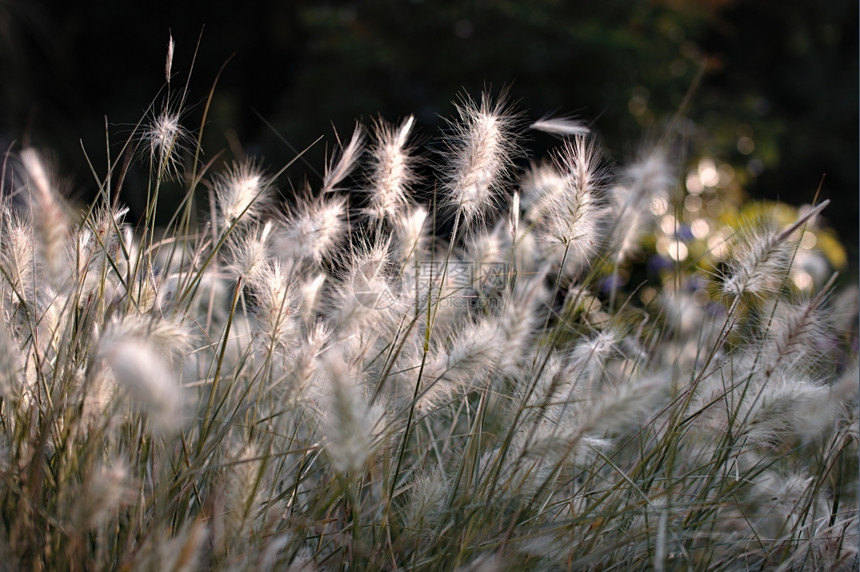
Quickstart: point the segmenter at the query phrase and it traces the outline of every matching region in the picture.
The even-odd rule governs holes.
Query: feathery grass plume
[[[639,421],[643,413],[650,411],[663,386],[662,378],[628,378],[597,387],[594,381],[604,374],[605,363],[612,354],[617,352],[617,333],[608,331],[580,341],[566,359],[552,354],[535,386],[535,391],[529,396],[522,387],[516,393],[521,400],[528,395],[528,406],[535,408],[535,414],[527,419],[536,426],[533,432],[523,431],[518,444],[523,454],[538,458],[538,465],[544,471],[550,469],[553,463],[562,462],[568,465],[586,465],[594,461],[596,451],[612,451],[612,442],[603,437],[604,433],[617,434]],[[529,468],[519,467],[520,472]]]
[[[777,288],[784,278],[791,261],[792,245],[790,241],[797,230],[824,209],[830,201],[826,200],[804,214],[794,223],[784,230],[779,230],[774,221],[764,220],[740,236],[733,248],[722,290],[728,295],[738,297],[747,294],[758,297],[763,297]]]
[[[827,322],[828,316],[827,309],[822,307],[831,282],[817,296],[800,304],[793,304],[783,301],[779,302],[770,316],[762,350],[765,376],[769,378],[775,370],[801,373],[809,370],[810,366],[827,354],[821,348],[827,345],[830,329]]]
[[[176,373],[164,357],[163,350],[139,335],[124,331],[120,328],[109,328],[99,341],[95,355],[95,361],[104,363],[110,370],[118,385],[128,391],[136,405],[146,412],[154,430],[164,433],[172,433],[181,427],[185,396],[181,389]]]
[[[398,128],[387,124],[380,119],[375,126],[375,144],[371,152],[372,162],[370,176],[370,199],[366,212],[372,220],[384,220],[397,221],[408,204],[407,191],[415,176],[413,168],[414,158],[410,156],[409,151],[406,146],[410,132],[414,123],[414,116],[408,116]]]
[[[70,229],[70,222],[57,190],[52,182],[47,168],[41,156],[33,148],[25,148],[20,152],[19,157],[28,176],[29,182],[30,215],[38,248],[37,252],[52,286],[56,288],[62,285],[62,282],[69,273],[66,257],[66,242]]]
[[[544,208],[546,213],[540,227],[540,234],[550,245],[554,243],[563,247],[568,255],[578,260],[583,260],[596,250],[601,240],[599,194],[604,183],[605,176],[600,167],[600,152],[595,143],[584,136],[578,136],[566,141],[562,152],[557,159],[559,171],[564,174],[563,190],[553,195]]]
[[[487,286],[494,284],[507,284],[506,276],[496,276],[500,271],[505,272],[508,258],[508,251],[510,247],[510,238],[504,235],[502,225],[498,223],[492,231],[482,230],[477,230],[466,237],[466,260],[471,266],[475,281],[469,285],[470,289],[480,292]]]
[[[590,130],[583,122],[563,117],[545,117],[531,124],[530,129],[556,135],[567,136],[580,136],[590,134]]]
[[[325,387],[318,388],[322,394],[321,415],[322,430],[325,436],[325,449],[334,468],[338,473],[356,478],[372,455],[377,442],[377,438],[385,430],[384,412],[378,408],[370,407],[359,380],[337,350],[327,350],[320,359]]]
[[[560,395],[563,400],[566,396],[562,394],[565,388],[576,382],[565,368],[565,361],[558,351],[553,351],[545,360],[543,368],[539,370],[533,389],[527,384],[517,384],[514,388],[514,395],[517,399],[512,402],[512,406],[521,406],[527,413],[526,417],[532,413],[536,415],[539,408],[557,400]]]
[[[308,327],[312,323],[322,298],[323,289],[326,279],[326,274],[322,273],[318,273],[309,279],[302,281],[300,288],[301,292],[301,310],[302,318]]]
[[[242,277],[247,281],[254,282],[264,267],[269,257],[269,242],[274,226],[273,221],[268,221],[260,228],[253,228],[244,233],[232,234],[225,247],[228,253],[228,269],[237,277]]]
[[[276,348],[290,348],[297,342],[298,324],[297,319],[298,303],[294,290],[293,277],[289,275],[281,262],[277,260],[269,260],[262,267],[253,280],[249,280],[248,285],[255,298],[256,304],[255,315],[261,326],[262,340],[265,351]]]
[[[513,161],[517,145],[515,139],[515,116],[508,112],[504,95],[493,103],[488,93],[483,93],[480,105],[466,96],[457,107],[459,121],[449,121],[451,130],[446,139],[447,147],[445,157],[450,169],[442,174],[445,181],[446,202],[462,215],[465,225],[486,212],[496,201],[495,194],[503,185]]]
[[[716,304],[710,300],[708,293],[703,289],[696,289],[689,283],[682,283],[677,287],[666,283],[654,301],[665,318],[667,340],[661,344],[662,351],[654,356],[667,367],[675,365],[681,368],[691,368],[701,364],[705,358],[702,354],[702,347],[713,347],[717,342],[721,326],[711,313]],[[669,332],[676,334],[671,342],[668,341]]]
[[[640,153],[639,157],[632,163],[624,168],[624,177],[632,186],[632,190],[636,196],[649,198],[665,196],[672,187],[677,184],[675,174],[669,162],[668,151],[664,146],[657,145]]]
[[[22,370],[22,365],[20,361],[20,348],[14,337],[14,333],[9,331],[6,327],[0,330],[0,398],[7,399],[14,399],[22,388],[20,375]]]
[[[541,221],[549,206],[556,201],[556,197],[564,192],[567,188],[568,178],[559,171],[557,160],[534,163],[519,178],[519,187],[521,191],[521,207],[525,210],[524,219],[533,225]]]
[[[419,411],[426,411],[455,395],[463,395],[483,385],[487,377],[499,361],[505,348],[505,334],[497,320],[486,318],[463,326],[454,335],[447,347],[438,348],[428,359],[421,381],[423,389],[415,407]]]
[[[217,324],[223,325],[226,321],[231,307],[225,301],[230,299],[232,293],[233,281],[217,267],[210,265],[201,272],[195,273],[194,278],[198,281],[194,295],[182,301],[178,294],[184,286],[181,280],[184,276],[178,272],[162,273],[154,280],[155,284],[143,287],[157,289],[156,310],[165,316],[180,313],[194,320],[198,320],[207,327]],[[145,312],[147,308],[142,302],[138,304],[141,311]]]
[[[356,124],[353,134],[348,144],[342,151],[340,155],[337,159],[333,156],[327,165],[322,184],[321,195],[335,191],[338,185],[352,172],[364,150],[363,146],[364,130],[360,124]]]
[[[224,470],[225,474],[223,479],[224,511],[225,522],[224,541],[230,544],[224,547],[229,551],[234,549],[234,545],[243,541],[243,534],[255,520],[261,503],[260,494],[264,488],[261,482],[265,466],[255,443],[247,442],[235,448],[226,458],[227,464]]]
[[[184,357],[191,350],[193,342],[193,335],[189,328],[188,323],[168,318],[158,318],[148,315],[130,313],[110,323],[107,330],[110,336],[129,339],[136,338],[143,340],[159,350],[164,355],[170,356],[173,360],[177,361]]]
[[[397,259],[405,271],[409,266],[409,261],[418,259],[425,248],[426,236],[426,223],[428,216],[427,210],[421,206],[415,206],[410,208],[401,216],[396,219],[394,235],[396,239],[397,251]]]
[[[543,415],[529,420],[530,424],[523,423],[512,441],[506,460],[494,459],[505,464],[501,467],[500,480],[511,490],[511,494],[525,498],[534,496],[540,489],[545,488],[559,475],[580,475],[596,462],[598,455],[612,450],[612,440],[591,435],[584,435],[577,425],[577,420],[569,415],[561,415],[557,406],[541,408]],[[562,497],[562,502],[570,503],[572,499]]]
[[[401,296],[400,283],[393,274],[388,244],[371,246],[357,246],[355,252],[349,253],[345,272],[334,288],[328,303],[329,309],[326,313],[341,339],[351,336],[356,348],[364,344],[373,342],[378,335],[388,336],[393,334],[405,309],[405,303]]]
[[[32,328],[35,332],[32,348],[38,355],[28,356],[41,362],[43,375],[48,375],[44,368],[49,364],[44,360],[50,360],[65,350],[64,343],[70,332],[70,327],[74,325],[74,315],[69,310],[71,302],[67,292],[56,292],[48,286],[37,292],[31,312],[33,322],[25,327]]]
[[[171,80],[171,76],[172,66],[174,56],[175,48],[175,42],[173,38],[171,33],[169,36],[168,47],[166,56],[165,67],[165,81],[169,84]]]
[[[83,533],[101,525],[120,509],[123,504],[134,502],[135,495],[131,486],[128,468],[121,464],[116,464],[112,466],[103,466],[91,469],[83,485],[82,495],[75,504],[75,513],[72,519],[75,527]]]
[[[578,464],[589,456],[589,449],[598,442],[578,434],[577,416],[570,413],[581,402],[588,398],[584,385],[579,383],[575,372],[558,353],[553,353],[548,358],[531,392],[528,384],[519,383],[515,387],[511,407],[519,407],[522,415],[519,428],[512,441],[511,448],[500,474],[502,479],[510,479],[515,490],[531,495],[555,469],[555,465],[560,462]],[[608,441],[601,448],[609,450]]]
[[[823,519],[829,516],[827,504],[820,492],[815,490],[813,477],[800,473],[784,475],[768,470],[753,482],[748,495],[748,508],[746,517],[749,523],[751,536],[767,539],[772,543],[777,543],[781,540],[787,540],[800,531],[803,537],[808,535],[800,530],[807,528],[810,532],[819,527]]]
[[[414,530],[429,529],[436,526],[443,514],[445,501],[449,491],[448,479],[438,465],[431,468],[426,468],[419,472],[412,482],[409,493],[409,501],[405,516],[405,524]]]
[[[159,178],[176,179],[181,179],[181,154],[188,151],[193,141],[191,134],[181,123],[181,112],[166,105],[158,115],[153,115],[141,135],[141,140],[148,149],[150,163]]]
[[[656,146],[641,154],[637,160],[625,168],[620,183],[611,188],[610,195],[615,216],[614,225],[615,231],[612,235],[619,261],[623,261],[640,247],[640,239],[653,219],[652,206],[661,203],[668,204],[669,191],[675,183],[675,177],[667,156],[667,151],[662,147]]]
[[[650,376],[638,378],[634,377],[619,382],[613,387],[605,391],[586,407],[581,407],[579,424],[583,433],[605,433],[618,434],[641,422],[645,416],[653,414],[657,409],[656,405],[667,388],[671,377],[668,372],[658,372]]]
[[[77,249],[75,259],[78,266],[76,275],[78,280],[83,282],[81,293],[85,296],[93,295],[100,290],[107,299],[114,299],[122,289],[117,271],[122,262],[120,243],[121,238],[117,231],[122,229],[124,218],[128,211],[125,207],[112,209],[100,207],[93,212],[90,219],[83,222],[76,235]]]
[[[796,435],[806,439],[814,439],[823,434],[825,430],[832,427],[838,418],[846,397],[852,397],[848,386],[830,387],[802,379],[784,377],[772,378],[765,382],[755,383],[746,396],[740,401],[738,415],[744,433],[754,444],[767,445],[787,440]]]
[[[288,213],[282,229],[276,233],[273,239],[276,253],[282,260],[299,262],[310,261],[318,265],[332,254],[342,241],[347,227],[345,222],[346,208],[346,198],[331,196],[313,199],[307,198],[303,199]]]
[[[693,287],[687,282],[678,288],[670,284],[666,284],[656,300],[669,326],[679,333],[685,336],[690,336],[697,333],[706,324],[707,318],[705,312],[705,306],[708,299],[704,290],[692,291]]]
[[[211,532],[203,517],[199,517],[191,521],[187,521],[177,531],[170,527],[164,527],[154,530],[150,536],[144,538],[141,544],[129,557],[133,558],[132,569],[148,572],[154,572],[168,570],[175,572],[194,572],[205,569],[201,562],[205,553],[204,547],[211,536]]]
[[[518,234],[521,214],[521,205],[520,207],[521,200],[519,191],[515,191],[511,199],[511,203],[508,220],[509,229],[509,233],[514,242]]]
[[[449,380],[467,390],[472,389],[476,384],[481,382],[481,378],[495,368],[505,346],[504,334],[497,319],[487,318],[462,327],[451,341],[447,353],[447,371],[445,375]]]
[[[802,569],[817,570],[826,570],[846,572],[860,568],[860,534],[858,534],[858,521],[857,516],[837,518],[830,526],[822,525],[817,526],[809,538],[794,544],[795,548],[792,554],[779,566],[783,570],[798,570]]]
[[[308,327],[307,331],[291,354],[289,362],[294,365],[287,373],[288,391],[295,397],[303,396],[307,387],[314,381],[319,381],[320,374],[320,358],[332,338],[332,332],[325,323],[318,321]]]
[[[785,240],[776,240],[779,234],[774,221],[765,220],[746,230],[737,238],[732,250],[732,256],[729,262],[722,289],[726,294],[737,297],[747,293],[761,297],[774,291],[782,281],[791,261],[792,244]]]
[[[502,572],[507,569],[506,565],[498,554],[481,554],[465,565],[458,567],[457,572]]]
[[[595,382],[601,378],[605,370],[605,366],[610,357],[619,351],[620,335],[614,328],[608,328],[593,336],[580,339],[575,346],[569,357],[570,367],[575,369],[577,377],[585,380],[589,387]]]
[[[79,368],[75,373],[75,384],[83,394],[81,405],[80,430],[85,433],[92,429],[96,429],[106,425],[112,425],[116,417],[115,413],[114,402],[117,392],[117,381],[109,368],[101,369],[94,372],[91,368]]]
[[[856,368],[847,370],[843,376],[828,386],[829,394],[826,398],[817,393],[813,396],[822,398],[807,400],[796,414],[792,427],[795,435],[805,442],[816,440],[824,436],[832,435],[837,433],[837,428],[841,431],[851,427],[846,410],[856,413],[860,388],[856,382],[857,378]]]
[[[615,423],[602,427],[595,427],[587,423],[590,419],[591,411],[584,406],[579,406],[567,411],[556,405],[543,408],[547,417],[537,419],[537,429],[529,435],[530,439],[525,441],[526,431],[520,434],[521,455],[536,463],[531,465],[526,464],[519,470],[527,469],[533,472],[532,478],[539,477],[530,490],[529,495],[548,477],[560,470],[571,469],[588,472],[593,470],[599,456],[614,451],[614,439],[600,434],[607,433],[621,434],[624,428]],[[613,411],[624,415],[625,422],[629,423],[630,412]]]
[[[855,284],[843,284],[841,289],[834,293],[830,298],[828,305],[831,311],[830,320],[836,333],[838,333],[841,337],[857,339],[857,327],[856,318],[860,312],[860,288]]]
[[[523,277],[518,280],[510,297],[498,320],[502,333],[502,344],[500,358],[497,363],[497,374],[511,376],[518,372],[522,360],[528,356],[528,352],[531,348],[532,337],[536,332],[540,321],[543,317],[538,309],[545,304],[549,293],[544,285],[547,270],[543,270],[528,278]]]
[[[35,260],[33,228],[28,222],[8,213],[4,218],[4,228],[3,239],[0,243],[0,253],[4,275],[4,291],[7,286],[24,300],[32,300],[34,293],[34,274]]]
[[[285,572],[317,572],[318,568],[315,562],[313,551],[309,548],[305,546],[296,553]]]
[[[258,164],[250,159],[240,163],[235,163],[224,173],[220,174],[214,184],[214,188],[218,207],[220,225],[222,229],[241,223],[245,225],[256,220],[269,203],[273,190],[271,182],[267,180]]]

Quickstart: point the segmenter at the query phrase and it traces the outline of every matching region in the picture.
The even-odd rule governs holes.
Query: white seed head
[[[164,178],[180,179],[181,154],[187,150],[191,143],[191,135],[180,122],[180,113],[165,107],[159,115],[152,118],[141,135],[142,140],[149,148],[149,159],[157,173]]]
[[[490,264],[497,263],[504,263],[507,258],[507,249],[509,246],[509,242],[503,234],[500,226],[496,226],[492,231],[482,230],[477,230],[469,235],[466,239],[466,252],[468,262],[472,264],[474,269],[480,273],[481,269]]]
[[[544,162],[531,166],[522,176],[520,180],[521,198],[521,203],[525,212],[524,219],[532,223],[536,223],[541,220],[548,207],[556,201],[555,197],[563,193],[567,188],[568,179],[557,167],[555,160],[554,162]]]
[[[109,324],[107,334],[108,338],[112,338],[132,340],[145,340],[147,344],[156,349],[164,355],[181,358],[190,351],[193,341],[193,335],[186,322],[140,314],[126,314],[121,320],[114,320]]]
[[[332,323],[337,325],[339,330],[352,332],[365,330],[374,331],[386,330],[392,326],[391,312],[396,310],[400,301],[399,283],[392,279],[392,269],[387,244],[367,247],[358,247],[346,259],[346,270],[335,290],[332,301],[333,308],[329,313]]]
[[[542,223],[539,227],[540,236],[547,241],[564,247],[567,251],[567,255],[583,261],[596,250],[601,241],[599,194],[602,190],[605,175],[600,168],[600,154],[595,144],[583,136],[578,136],[565,142],[564,150],[558,158],[558,171],[564,174],[562,187],[544,198],[541,210],[545,213]]]
[[[563,117],[552,118],[547,117],[537,121],[530,125],[531,129],[556,135],[567,136],[579,136],[588,134],[590,130],[583,122]]]
[[[724,292],[732,296],[739,296],[746,294],[761,297],[772,291],[784,280],[792,262],[793,246],[799,238],[798,230],[819,214],[831,201],[826,200],[800,214],[797,220],[786,228],[779,230],[775,220],[766,219],[741,232],[740,237],[733,249],[728,272],[723,285]]]
[[[34,256],[34,238],[33,229],[27,222],[16,217],[12,217],[5,223],[6,233],[0,249],[2,256],[2,266],[8,273],[9,287],[24,299],[28,300],[32,299],[34,293],[33,288],[34,267],[35,263]]]
[[[464,223],[468,223],[482,214],[496,202],[495,192],[504,181],[511,166],[516,145],[514,138],[514,117],[505,110],[505,103],[502,99],[493,104],[487,94],[483,94],[480,106],[468,99],[458,106],[459,122],[451,122],[452,132],[448,139],[448,150],[446,155],[450,171],[446,173],[445,193],[447,202],[463,215]]]
[[[329,196],[302,200],[292,211],[285,222],[283,230],[278,233],[275,239],[277,255],[283,260],[310,261],[318,265],[332,254],[344,237],[346,206],[345,198]]]
[[[326,450],[336,471],[342,474],[349,474],[355,477],[357,472],[361,471],[373,451],[376,435],[382,428],[381,419],[373,416],[363,391],[354,375],[337,351],[329,350],[321,357],[321,367],[327,387],[324,392],[322,427],[326,438]]]
[[[509,233],[514,240],[518,234],[520,219],[520,204],[521,200],[519,191],[515,191],[512,197],[509,218]]]
[[[256,315],[266,342],[267,347],[271,343],[284,347],[289,347],[297,342],[297,333],[298,329],[297,314],[299,301],[295,299],[295,295],[291,277],[280,261],[273,260],[267,262],[248,285],[253,293],[256,301]]]
[[[184,395],[180,387],[177,375],[164,356],[163,352],[145,340],[133,336],[113,335],[107,334],[100,340],[96,358],[103,361],[110,369],[118,384],[130,393],[134,403],[147,413],[154,429],[160,432],[169,433],[178,429],[182,422],[182,413],[184,402]]]
[[[773,312],[763,341],[762,358],[766,376],[770,376],[776,371],[801,373],[807,371],[810,366],[826,355],[820,348],[832,343],[828,319],[828,312],[821,306],[825,296],[819,295],[800,304],[793,304],[786,301],[780,301]]]
[[[66,256],[66,241],[70,232],[70,221],[43,158],[32,147],[21,150],[20,158],[29,178],[30,215],[38,247],[37,254],[46,271],[51,285],[56,288],[61,286],[66,277],[71,273]]]
[[[11,398],[15,398],[22,388],[20,375],[22,371],[21,353],[16,340],[6,327],[0,330],[0,397],[7,399]]]
[[[506,346],[506,336],[501,324],[496,318],[487,318],[475,323],[464,326],[453,339],[447,352],[447,358],[445,379],[451,383],[462,393],[468,392],[483,381],[484,376],[496,368]]]
[[[411,526],[417,529],[422,525],[429,527],[435,526],[440,518],[449,489],[448,480],[444,474],[437,466],[430,470],[425,470],[416,477],[412,483],[410,492],[407,521]]]
[[[621,182],[613,186],[608,194],[614,218],[611,237],[619,262],[638,250],[642,236],[653,222],[653,215],[649,207],[654,200],[668,203],[669,192],[675,182],[674,172],[669,162],[666,149],[656,146],[641,153],[638,159],[624,169]]]
[[[252,161],[246,161],[242,163],[234,163],[230,169],[218,179],[215,185],[215,191],[222,227],[242,222],[246,223],[256,220],[261,212],[269,202],[273,190],[270,183],[264,176],[258,165]]]
[[[251,229],[246,233],[232,234],[227,243],[227,249],[229,253],[228,267],[234,275],[253,282],[261,271],[269,257],[269,240],[274,224],[270,221],[258,229]]]
[[[85,481],[82,498],[78,499],[76,506],[75,523],[84,531],[88,531],[104,523],[111,515],[119,510],[122,504],[129,502],[133,499],[133,492],[129,487],[129,476],[127,468],[121,464],[113,466],[103,466],[92,470]]]
[[[424,244],[426,240],[426,224],[428,213],[424,207],[416,206],[397,218],[395,222],[395,231],[398,259],[402,266],[407,265],[409,261],[419,258],[424,249]]]
[[[668,157],[666,149],[660,146],[656,146],[641,153],[638,159],[624,169],[625,184],[637,198],[645,199],[649,201],[655,196],[666,196],[676,181],[675,174]]]
[[[653,414],[670,379],[669,372],[659,372],[647,378],[623,380],[620,384],[604,391],[593,402],[580,404],[579,422],[581,431],[585,432],[618,434],[643,421],[647,415]]]
[[[845,399],[853,396],[845,391],[845,386],[831,387],[809,381],[788,376],[782,376],[778,378],[772,377],[765,383],[756,383],[740,402],[737,417],[741,422],[745,435],[754,443],[762,445],[790,441],[794,435],[807,439],[819,438],[828,429],[833,429],[840,416]]]
[[[166,58],[165,69],[165,78],[168,84],[170,83],[172,66],[175,48],[175,43],[171,33],[169,39]]]
[[[237,448],[227,457],[228,465],[225,469],[223,488],[224,492],[225,532],[227,540],[231,542],[239,541],[243,532],[255,518],[258,510],[261,474],[263,463],[256,446],[253,442],[249,442]]]
[[[732,296],[747,294],[762,296],[775,290],[784,278],[791,260],[791,246],[788,241],[780,239],[780,235],[773,221],[764,221],[764,223],[741,234],[734,246],[723,286],[724,292]]]
[[[327,166],[323,181],[321,194],[324,194],[335,191],[337,187],[352,171],[355,167],[363,151],[363,144],[364,132],[362,126],[357,123],[349,144],[345,147],[337,160],[333,158]]]
[[[314,315],[318,308],[322,295],[322,290],[327,276],[323,273],[319,273],[309,279],[303,282],[301,286],[301,310],[303,318],[306,323],[312,323]]]
[[[372,164],[370,176],[370,192],[369,205],[366,211],[369,217],[374,220],[386,220],[397,221],[400,215],[407,205],[407,191],[414,177],[413,160],[406,147],[407,140],[415,118],[410,115],[398,129],[381,121],[376,125],[376,143],[372,151]]]

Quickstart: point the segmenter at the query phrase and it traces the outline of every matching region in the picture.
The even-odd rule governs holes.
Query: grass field
[[[447,130],[427,146],[415,143],[413,118],[361,127],[333,148],[322,178],[303,188],[259,161],[200,154],[201,130],[182,125],[183,103],[168,79],[167,91],[121,148],[109,147],[107,172],[93,171],[99,195],[90,205],[70,205],[42,152],[18,148],[5,156],[0,224],[0,529],[0,566],[17,570],[610,570],[850,570],[858,568],[858,430],[857,289],[836,276],[839,246],[820,218],[840,205],[814,202],[809,207],[733,202],[724,195],[725,172],[709,159],[688,172],[680,133],[672,126],[624,164],[610,162],[584,124],[567,119],[528,120],[501,97],[461,98]],[[117,200],[128,168],[148,172],[146,212],[134,221]],[[552,133],[559,143],[551,157],[528,158],[526,132]],[[156,225],[159,197],[180,190],[185,198],[166,225]]]

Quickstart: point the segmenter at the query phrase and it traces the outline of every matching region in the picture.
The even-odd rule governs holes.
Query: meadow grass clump
[[[479,103],[464,97],[443,138],[443,151],[424,158],[413,137],[415,118],[357,129],[333,152],[322,179],[279,205],[279,189],[292,188],[259,160],[202,163],[181,109],[141,127],[98,179],[99,197],[77,213],[66,202],[41,154],[27,147],[9,155],[0,211],[0,414],[0,556],[11,569],[130,570],[361,570],[856,569],[858,562],[857,296],[834,277],[810,275],[816,237],[829,233],[820,220],[826,201],[801,212],[759,205],[758,220],[709,213],[676,182],[681,171],[671,132],[624,168],[609,163],[588,128],[570,119],[543,119],[530,126],[560,138],[552,159],[517,172],[525,122],[507,105],[484,93]],[[124,154],[139,156],[150,175],[144,218],[132,223],[117,200]],[[157,197],[181,180],[187,195],[165,228],[156,228]],[[195,200],[207,188],[212,204],[205,212]]]

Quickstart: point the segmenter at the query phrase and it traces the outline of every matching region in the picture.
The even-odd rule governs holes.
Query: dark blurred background
[[[507,85],[512,100],[534,120],[546,113],[574,114],[594,127],[615,160],[628,158],[644,138],[653,137],[679,107],[700,69],[704,72],[687,115],[690,159],[706,156],[731,166],[748,195],[799,204],[810,202],[824,174],[823,196],[834,200],[826,215],[839,232],[852,264],[857,261],[858,177],[858,1],[842,0],[814,3],[804,0],[604,0],[600,2],[545,0],[246,1],[172,2],[154,0],[125,2],[0,0],[0,132],[6,138],[56,150],[60,172],[70,177],[80,198],[96,188],[81,146],[90,154],[100,175],[105,171],[105,116],[116,147],[128,134],[164,85],[164,63],[169,29],[176,41],[174,90],[186,80],[201,29],[202,38],[191,78],[185,125],[197,129],[206,97],[220,67],[232,56],[217,86],[203,143],[209,158],[222,149],[226,160],[245,153],[260,156],[275,170],[295,156],[288,144],[302,149],[323,134],[327,138],[306,155],[309,163],[319,169],[334,128],[347,137],[356,118],[368,121],[378,115],[392,121],[414,112],[427,141],[453,111],[451,101],[464,91],[476,97],[485,86],[497,93]],[[130,176],[124,200],[139,207],[142,183]],[[553,141],[535,134],[529,145],[539,154]],[[299,165],[290,175],[318,182],[309,166]]]

